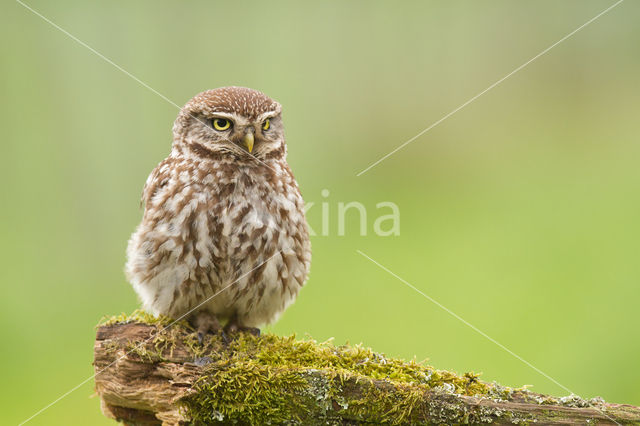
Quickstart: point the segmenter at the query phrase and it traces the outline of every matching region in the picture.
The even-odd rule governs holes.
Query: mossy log
[[[640,408],[626,405],[606,403],[601,399],[584,400],[576,396],[558,398],[481,381],[475,373],[461,375],[437,370],[425,364],[391,359],[360,346],[336,346],[332,344],[271,335],[257,337],[247,334],[232,335],[227,343],[218,336],[211,336],[200,346],[193,330],[182,322],[169,327],[166,319],[155,320],[137,312],[133,317],[114,318],[98,327],[95,345],[95,383],[104,415],[127,424],[206,424],[219,423],[262,424],[354,424],[367,423],[422,424],[487,423],[506,424],[640,424]]]

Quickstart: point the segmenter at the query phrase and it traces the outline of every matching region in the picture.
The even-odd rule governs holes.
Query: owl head
[[[243,87],[222,87],[200,93],[191,99],[182,109],[173,125],[174,147],[202,156],[213,158],[230,158],[236,160],[247,160],[253,157],[263,161],[272,158],[282,158],[286,156],[286,149],[281,114],[281,105],[261,92]]]

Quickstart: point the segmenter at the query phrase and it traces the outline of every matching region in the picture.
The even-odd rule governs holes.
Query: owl
[[[308,228],[304,214],[304,204],[298,185],[286,160],[287,153],[280,104],[259,91],[240,87],[224,87],[199,93],[182,108],[173,126],[172,152],[150,173],[143,190],[142,201],[144,212],[142,220],[128,243],[125,272],[146,311],[175,318],[187,317],[197,329],[199,338],[209,332],[225,331],[251,330],[274,321],[295,300],[309,273],[311,254]]]

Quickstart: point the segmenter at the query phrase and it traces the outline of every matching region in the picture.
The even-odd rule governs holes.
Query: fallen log
[[[336,346],[332,344],[272,335],[258,337],[245,333],[228,336],[227,342],[219,336],[208,336],[201,345],[194,331],[184,322],[173,324],[166,318],[156,319],[137,311],[133,316],[112,318],[98,326],[94,350],[95,388],[101,399],[103,412],[106,416],[127,424],[145,425],[160,424],[168,425],[226,423],[259,424],[351,424],[370,423],[415,424],[490,423],[501,424],[640,424],[640,408],[628,405],[607,403],[599,398],[585,400],[574,395],[560,398],[482,381],[473,372],[461,375],[435,369],[425,364],[388,358],[361,346]]]

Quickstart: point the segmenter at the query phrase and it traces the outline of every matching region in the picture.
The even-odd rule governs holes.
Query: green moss
[[[248,363],[229,364],[225,365],[217,365],[210,370],[209,374],[196,384],[197,396],[187,398],[185,402],[189,408],[190,416],[195,423],[210,423],[216,420],[239,420],[251,424],[280,423],[289,420],[301,420],[300,416],[305,406],[304,392],[308,384],[301,375],[294,371],[277,369],[272,367]]]
[[[335,346],[330,343],[318,343],[312,340],[296,340],[295,336],[284,337],[265,335],[259,338],[248,334],[241,334],[226,347],[226,356],[208,365],[204,375],[195,387],[197,392],[184,400],[194,421],[204,423],[220,420],[256,423],[277,423],[323,417],[330,421],[338,410],[341,417],[361,421],[383,421],[395,424],[411,421],[417,413],[415,408],[422,405],[427,391],[435,389],[440,391],[465,395],[487,395],[493,385],[479,381],[476,374],[457,375],[447,371],[439,371],[427,365],[413,361],[408,362],[386,357],[361,346]],[[389,385],[380,387],[379,382]]]
[[[137,322],[151,325],[168,326],[174,322],[174,320],[168,317],[161,315],[157,317],[140,309],[138,309],[130,314],[121,313],[120,315],[110,316],[104,316],[98,323],[97,327],[111,325]],[[188,326],[187,321],[180,321],[179,323],[183,326]]]

